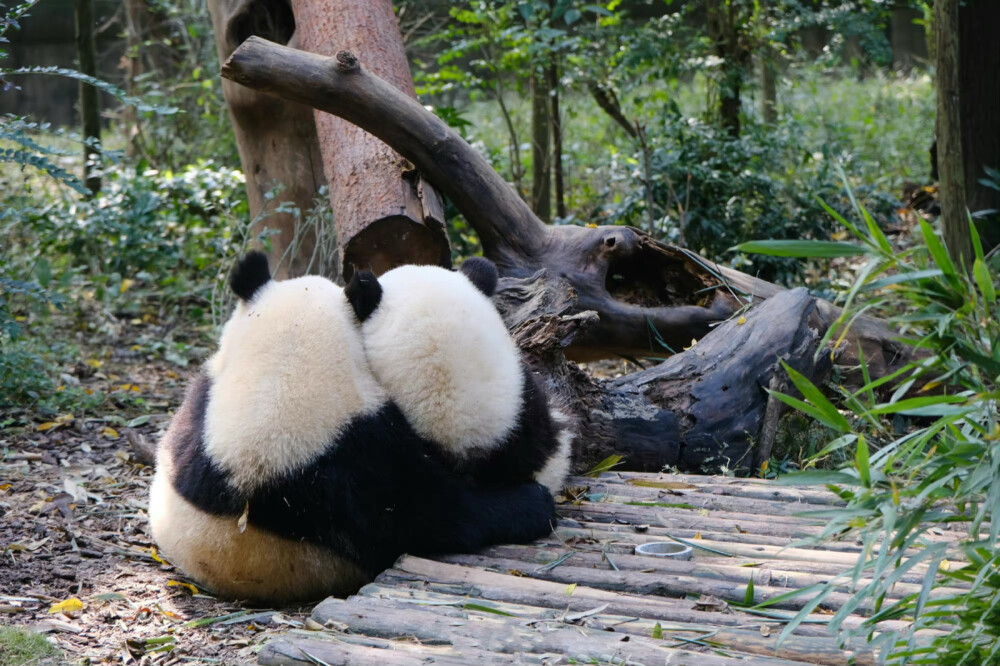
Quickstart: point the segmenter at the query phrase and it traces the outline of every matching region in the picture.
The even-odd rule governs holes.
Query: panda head
[[[378,278],[370,270],[357,270],[346,288],[345,293],[353,308],[359,321],[364,323],[378,307],[382,298],[383,290]],[[471,257],[462,264],[457,273],[462,275],[487,298],[491,298],[495,293],[499,278],[498,271],[494,263],[483,257]],[[400,269],[418,269],[422,272],[435,267],[427,266],[405,266]]]
[[[503,437],[515,427],[522,402],[523,377],[519,352],[490,298],[497,288],[498,274],[494,263],[480,257],[467,260],[457,272],[434,266],[400,266],[377,278],[369,271],[357,271],[345,291],[359,322],[367,359],[377,380],[419,433],[458,455],[500,445]]]
[[[341,287],[321,276],[307,276],[280,281],[272,280],[265,255],[253,251],[238,262],[230,276],[230,287],[240,300],[221,333],[218,350],[205,366],[212,385],[206,416],[206,448],[211,458],[230,474],[238,486],[258,483],[304,464],[328,446],[337,433],[357,415],[375,411],[384,401],[384,393],[377,385],[366,362],[354,312]]]

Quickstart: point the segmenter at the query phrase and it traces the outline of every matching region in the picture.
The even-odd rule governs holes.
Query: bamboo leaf
[[[938,238],[931,227],[924,219],[919,221],[922,234],[928,249],[934,261],[947,277],[954,280],[958,277],[955,267],[950,258],[944,245]]]
[[[623,456],[616,454],[612,454],[600,462],[582,476],[597,478],[603,472],[608,471],[622,463]]]
[[[973,265],[973,274],[976,282],[981,292],[986,300],[990,305],[994,305],[997,299],[996,292],[994,285],[988,270],[983,260],[979,258],[976,258]]]
[[[859,477],[862,483],[866,487],[870,487],[871,483],[871,479],[869,461],[869,449],[865,438],[863,434],[859,434],[857,444],[855,458],[855,463],[859,473]]]
[[[782,360],[781,364],[800,393],[824,415],[823,422],[841,432],[850,432],[850,425],[846,419],[810,380]]]
[[[836,241],[792,240],[761,240],[747,242],[734,246],[733,250],[749,253],[783,257],[818,258],[829,258],[853,256],[869,253],[868,249],[854,244]]]

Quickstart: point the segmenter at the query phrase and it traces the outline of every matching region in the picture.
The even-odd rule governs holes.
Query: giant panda
[[[549,533],[554,516],[551,494],[534,482],[498,489],[472,487],[431,454],[432,444],[421,438],[375,380],[366,362],[357,319],[340,286],[317,276],[272,281],[265,256],[252,252],[237,265],[230,284],[240,301],[222,331],[218,350],[195,379],[159,446],[149,508],[152,537],[168,559],[196,581],[220,596],[274,603],[352,593],[404,553],[472,551],[492,543],[529,541]]]
[[[536,480],[555,494],[563,486],[570,467],[573,426],[563,410],[556,408],[527,366],[491,299],[499,280],[496,265],[484,258],[469,258],[457,272],[434,266],[405,265],[393,269],[376,278],[370,271],[357,270],[345,290],[361,324],[366,357],[377,380],[421,436],[437,444],[439,455],[449,466],[484,487],[499,487]]]

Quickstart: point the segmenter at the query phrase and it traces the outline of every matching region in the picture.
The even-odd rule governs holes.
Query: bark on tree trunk
[[[529,78],[529,86],[532,105],[532,210],[544,222],[551,222],[550,172],[551,168],[551,118],[547,77],[535,71]]]
[[[1000,170],[1000,49],[994,39],[995,26],[1000,25],[1000,2],[993,0],[966,0],[958,10],[958,64],[962,156],[964,164],[965,200],[971,212],[994,210],[992,214],[975,220],[987,248],[1000,244],[1000,211],[1000,192],[979,182],[987,176],[984,167]]]
[[[444,224],[443,204],[434,189],[422,180],[411,164],[377,138],[336,116],[315,111],[316,125],[341,253],[344,279],[349,279],[355,267],[369,268],[378,274],[404,263],[451,265],[450,250]],[[412,98],[416,98],[400,33],[390,0],[370,0],[366,2],[333,2],[329,0],[291,0],[301,46],[306,51],[329,56],[338,48],[349,48],[367,63],[372,72]]]
[[[777,95],[777,72],[773,61],[770,57],[770,49],[765,49],[760,62],[761,90],[762,116],[765,124],[774,125],[778,118]]]
[[[125,77],[125,91],[131,96],[137,96],[136,81],[143,72],[142,54],[141,53],[144,30],[144,19],[146,12],[144,0],[124,0],[125,18],[126,56],[124,61]],[[123,118],[126,136],[126,156],[133,157],[138,154],[138,143],[140,134],[139,117],[136,108],[132,106],[126,106],[123,113]]]
[[[743,17],[740,12],[739,3],[734,0],[712,0],[708,4],[708,29],[718,57],[722,59],[721,70],[721,79],[718,84],[718,110],[720,123],[732,137],[739,137],[741,129],[740,115],[742,108],[741,91],[744,74],[750,59],[750,53],[745,44],[741,34]]]
[[[554,59],[549,69],[550,107],[552,121],[553,147],[553,170],[555,190],[556,214],[559,218],[567,218],[562,157],[563,153],[562,138],[562,130],[559,101],[559,69],[558,64]]]
[[[497,263],[504,280],[497,300],[516,339],[582,421],[587,437],[577,463],[583,465],[612,451],[626,451],[632,468],[656,469],[668,463],[691,469],[723,462],[731,467],[752,465],[751,445],[759,438],[767,406],[765,387],[771,387],[779,356],[808,376],[821,377],[830,354],[816,359],[816,345],[841,311],[798,290],[788,291],[655,240],[640,231],[625,227],[545,226],[484,159],[443,122],[406,95],[366,71],[352,54],[340,51],[332,60],[251,38],[223,66],[223,77],[263,92],[276,94],[335,114],[378,136],[405,156],[456,205],[480,236],[486,255]],[[871,376],[882,376],[908,361],[907,351],[880,322],[862,317],[854,322],[840,356],[846,366],[856,365],[859,345],[863,350]],[[689,346],[693,337],[699,340],[692,350],[677,354],[665,363],[614,382],[597,383],[564,358],[566,352],[579,356],[607,355],[662,356]],[[713,326],[750,303],[767,302],[711,331]]]
[[[958,6],[958,0],[936,0],[934,10],[936,44],[937,102],[937,116],[936,120],[938,173],[940,178],[941,223],[945,243],[953,260],[960,265],[963,261],[971,265],[972,249],[967,216],[960,105]]]
[[[80,81],[79,86],[79,110],[84,140],[84,178],[86,187],[90,190],[92,196],[101,191],[100,160],[100,153],[96,146],[100,141],[100,123],[98,89],[88,84]],[[79,71],[91,77],[97,77],[94,35],[94,24],[92,0],[76,0],[75,7],[76,35],[76,46]]]
[[[288,203],[298,209],[302,217],[314,207],[317,192],[324,183],[323,169],[312,108],[263,94],[223,80],[223,90],[234,129],[245,177],[251,219],[256,220],[250,231],[256,238],[267,229],[278,233],[268,236],[270,264],[276,276],[282,278],[305,274],[313,257],[317,242],[314,230],[301,225],[293,213],[273,213],[280,205]],[[299,43],[295,34],[295,23],[288,0],[209,0],[208,4],[212,19],[218,54],[222,63],[247,37],[256,36],[296,48]],[[339,265],[329,257],[323,257],[321,272],[332,278],[339,277]]]

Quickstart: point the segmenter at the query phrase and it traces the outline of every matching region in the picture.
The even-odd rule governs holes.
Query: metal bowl
[[[679,560],[690,560],[692,553],[692,547],[673,542],[651,542],[636,546],[634,551],[636,555],[641,555],[657,557],[664,557]]]

